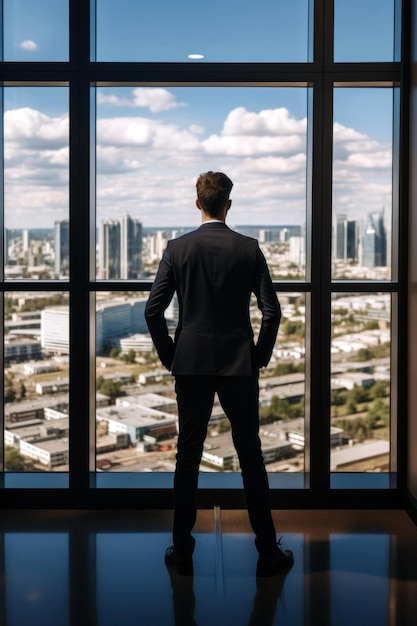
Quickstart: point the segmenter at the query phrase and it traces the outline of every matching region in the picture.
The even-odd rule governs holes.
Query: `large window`
[[[213,0],[209,8],[202,9],[189,0],[174,4],[168,0],[156,0],[152,2],[126,2],[122,12],[118,0],[98,0],[96,4],[97,27],[96,32],[97,61],[143,61],[182,62],[186,61],[221,62],[302,62],[308,60],[308,36],[309,0],[293,0],[289,3],[264,0],[243,3],[238,0]]]
[[[194,3],[147,2],[79,1],[14,2],[3,0],[2,122],[1,126],[2,326],[4,403],[0,414],[4,437],[2,464],[5,492],[17,487],[72,487],[72,494],[98,493],[108,487],[170,488],[175,460],[177,413],[172,377],[159,362],[144,322],[144,306],[166,243],[199,225],[194,200],[196,177],[209,169],[226,171],[235,183],[228,226],[258,239],[266,258],[284,314],[272,359],[260,380],[260,420],[264,456],[273,489],[396,487],[401,419],[398,408],[404,386],[399,338],[405,298],[403,245],[405,216],[400,182],[406,119],[402,116],[401,1],[306,0],[252,3],[214,3],[208,14]],[[215,403],[202,462],[202,486],[208,489],[239,488],[241,484],[227,420]],[[165,316],[174,331],[178,312],[175,296]],[[259,313],[254,302],[250,314],[257,333]]]

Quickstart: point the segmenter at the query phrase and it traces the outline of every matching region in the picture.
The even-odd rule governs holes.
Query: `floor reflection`
[[[1,545],[2,571],[0,623],[6,626],[64,626],[68,625],[116,626],[223,626],[316,626],[395,626],[414,624],[417,589],[416,545],[405,547],[396,533],[367,532],[329,533],[325,539],[306,532],[285,534],[282,543],[294,551],[295,563],[287,575],[262,579],[255,576],[257,555],[252,536],[248,534],[224,533],[220,538],[213,533],[197,532],[193,577],[178,576],[165,566],[163,556],[170,539],[170,532],[95,531],[82,525],[67,532],[3,532]]]
[[[4,587],[4,612],[6,619],[4,623],[16,626],[47,624],[59,624],[65,626],[69,623],[70,608],[69,589],[69,546],[67,533],[52,533],[48,534],[36,533],[6,533],[4,540],[4,554],[5,570],[3,583]]]

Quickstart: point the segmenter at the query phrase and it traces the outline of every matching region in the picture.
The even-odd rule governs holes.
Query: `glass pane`
[[[307,90],[302,88],[196,88],[139,87],[135,88],[101,88],[97,90],[97,226],[98,238],[97,277],[101,279],[152,278],[167,241],[197,227],[202,220],[195,206],[195,183],[200,173],[211,169],[225,171],[234,181],[232,208],[228,215],[228,225],[245,234],[259,238],[274,278],[302,279],[305,275],[306,167]]]
[[[4,539],[4,597],[5,605],[2,612],[7,626],[46,625],[58,624],[65,626],[70,625],[70,611],[69,550],[68,533],[33,533],[19,532],[17,533],[6,533]]]
[[[391,294],[334,294],[332,301],[331,391],[331,472],[389,472],[390,438],[390,390],[391,368]]]
[[[5,87],[4,92],[4,131],[5,153],[4,162],[5,275],[6,279],[39,279],[68,278],[69,274],[69,162],[68,158],[69,140],[68,89],[64,87]]]
[[[173,377],[159,362],[143,316],[148,293],[97,294],[96,318],[97,388],[97,469],[105,471],[173,471],[175,467],[177,428],[177,409]],[[304,406],[305,384],[304,361],[305,312],[304,295],[300,293],[279,294],[283,316],[274,354],[268,367],[260,373],[260,431],[265,461],[269,472],[302,472],[304,467]],[[216,397],[203,455],[201,471],[239,471],[239,464],[231,439],[229,423]],[[178,304],[175,296],[165,314],[173,335],[178,319]],[[249,309],[256,338],[260,326],[260,315],[254,298]]]
[[[178,3],[162,0],[124,3],[122,11],[118,0],[97,0],[97,61],[104,61],[223,62],[307,61],[308,45],[308,0],[278,0],[259,0],[255,3],[230,0],[226,3],[219,0],[213,0],[209,8],[188,0]]]
[[[69,317],[68,294],[60,292],[9,292],[5,297],[5,339],[4,343],[5,375],[4,399],[5,405],[5,467],[7,471],[43,472],[47,471],[68,472],[69,400]]]
[[[334,61],[339,62],[373,62],[394,61],[394,0],[334,0]]]
[[[4,0],[4,61],[69,61],[69,7],[68,0],[21,0]]]
[[[385,280],[391,278],[392,223],[392,166],[393,94],[391,89],[379,88],[339,88],[334,90],[333,204],[333,231],[332,262],[334,279]]]

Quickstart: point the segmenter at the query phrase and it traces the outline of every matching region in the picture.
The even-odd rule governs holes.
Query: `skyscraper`
[[[352,260],[356,261],[358,258],[358,246],[359,242],[358,229],[358,225],[356,221],[347,219],[346,215],[337,215],[336,224],[334,228],[334,243],[333,254],[335,259],[347,261],[348,260]]]
[[[54,273],[56,277],[69,275],[69,220],[55,221],[55,254]]]
[[[22,243],[23,253],[27,253],[29,250],[30,238],[30,234],[28,229],[23,229],[22,232]]]
[[[99,230],[99,278],[104,279],[138,279],[141,268],[142,238],[142,225],[140,221],[132,218],[127,214],[115,220],[102,221]]]
[[[367,267],[383,267],[387,265],[387,241],[386,232],[384,224],[384,220],[383,209],[379,212],[368,213],[366,222],[362,236],[362,266]]]

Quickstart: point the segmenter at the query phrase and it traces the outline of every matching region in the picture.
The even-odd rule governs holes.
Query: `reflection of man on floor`
[[[259,554],[257,573],[262,576],[272,575],[291,565],[294,559],[290,550],[283,551],[278,547],[270,508],[268,479],[263,460],[259,436],[259,368],[268,365],[275,342],[281,314],[280,308],[264,257],[255,239],[238,234],[227,227],[225,221],[232,202],[229,197],[233,184],[224,173],[207,172],[198,178],[196,205],[201,212],[202,224],[198,229],[168,243],[151,290],[145,313],[147,323],[161,362],[174,374],[179,416],[179,429],[177,459],[174,481],[174,510],[173,545],[166,552],[166,560],[179,573],[192,574],[192,557],[195,541],[191,533],[196,518],[198,473],[204,442],[216,392],[223,409],[231,424],[233,441],[239,458],[250,521],[256,537],[255,541]],[[164,314],[175,292],[178,294],[179,320],[174,340],[169,336]],[[255,346],[249,312],[251,293],[256,296],[262,319],[260,333]]]

